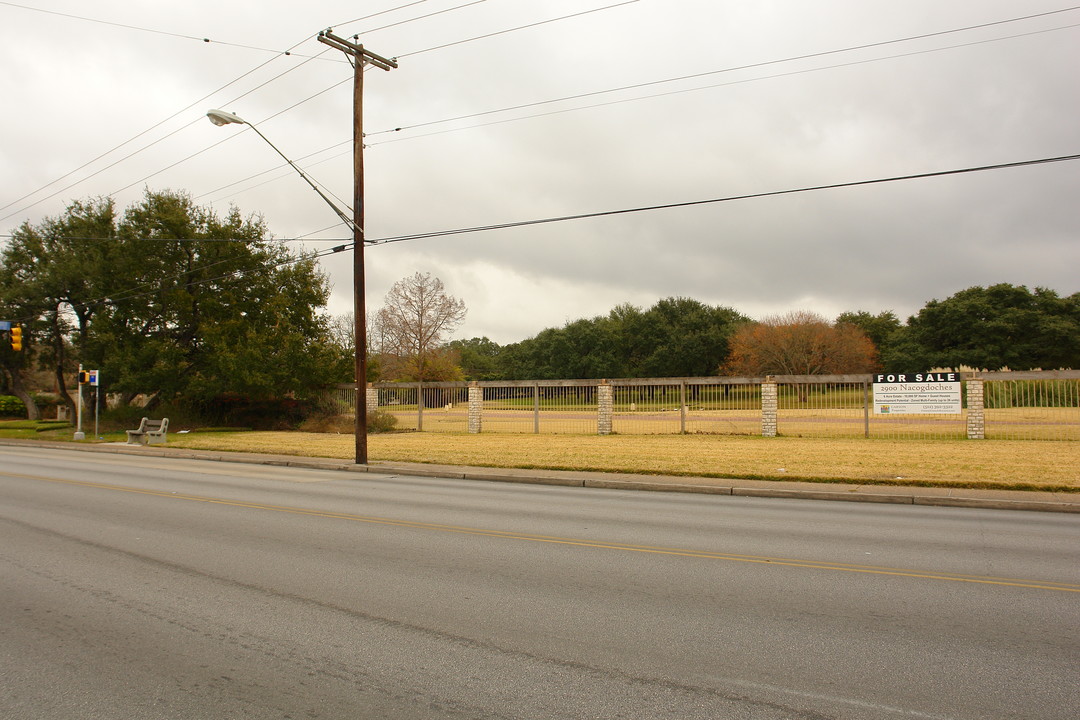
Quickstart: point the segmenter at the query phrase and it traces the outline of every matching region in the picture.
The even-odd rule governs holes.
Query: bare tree
[[[328,338],[333,346],[343,352],[352,355],[355,351],[355,337],[354,314],[352,310],[340,315],[333,315],[328,318]]]
[[[378,313],[377,323],[385,353],[397,359],[401,364],[395,375],[420,381],[444,378],[446,367],[441,349],[451,333],[463,320],[467,312],[464,302],[448,294],[439,278],[418,272],[395,283],[384,298],[384,306]]]

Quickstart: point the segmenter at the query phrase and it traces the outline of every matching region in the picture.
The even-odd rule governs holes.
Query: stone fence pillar
[[[761,389],[761,400],[762,408],[761,431],[763,437],[777,437],[778,387],[772,376],[768,376],[762,384]]]
[[[481,433],[482,429],[483,399],[483,389],[475,381],[468,386],[468,432],[474,434]]]
[[[598,403],[598,435],[611,435],[613,427],[613,386],[609,384],[607,380],[602,380],[597,389]]]
[[[373,414],[377,411],[379,396],[378,389],[373,387],[369,382],[366,388],[366,396],[367,412],[369,415]]]
[[[971,379],[966,382],[967,400],[967,439],[985,439],[984,381],[980,379]]]

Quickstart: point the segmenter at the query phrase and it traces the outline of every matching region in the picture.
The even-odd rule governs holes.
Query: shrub
[[[305,414],[305,404],[293,398],[254,398],[236,393],[224,393],[202,403],[193,409],[209,423],[231,426],[237,425],[264,430],[284,430],[296,428],[301,422]]]
[[[397,422],[397,417],[387,412],[377,410],[368,413],[368,433],[375,433],[392,432],[396,428]]]
[[[22,400],[14,396],[2,395],[0,398],[0,416],[11,417],[25,417],[26,413],[26,408]]]
[[[298,429],[306,432],[329,433],[352,434],[355,429],[355,415],[336,413],[334,414],[315,414],[305,419],[300,425]],[[376,410],[368,414],[367,428],[369,433],[374,434],[394,431],[398,418],[388,413]]]

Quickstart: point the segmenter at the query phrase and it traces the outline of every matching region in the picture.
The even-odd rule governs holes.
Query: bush
[[[368,433],[375,433],[392,432],[396,428],[397,422],[397,417],[387,412],[376,410],[368,414]]]
[[[26,417],[26,408],[23,402],[19,398],[12,396],[4,395],[0,397],[0,416],[9,417]]]
[[[43,415],[48,414],[51,409],[55,415],[55,408],[63,404],[63,401],[60,395],[55,393],[36,392],[31,395],[33,400]]]
[[[333,413],[335,414],[314,414],[303,421],[298,429],[306,432],[352,434],[355,429],[355,415],[349,414]],[[367,427],[369,433],[374,434],[393,431],[397,423],[397,418],[389,413],[379,411],[369,412]]]
[[[193,408],[203,419],[212,424],[231,426],[237,425],[262,430],[284,430],[295,429],[302,421],[306,413],[306,404],[292,398],[254,398],[236,393],[226,393],[215,397]]]

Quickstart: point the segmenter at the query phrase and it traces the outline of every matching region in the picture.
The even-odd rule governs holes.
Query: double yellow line
[[[610,542],[534,534],[378,517],[227,499],[93,482],[5,472],[0,471],[1,476],[187,501],[345,521],[468,535],[587,548],[705,559],[866,574],[1067,592],[1080,593],[1080,585],[1075,584],[988,576],[969,575],[855,564],[823,562],[799,559],[726,553]]]

